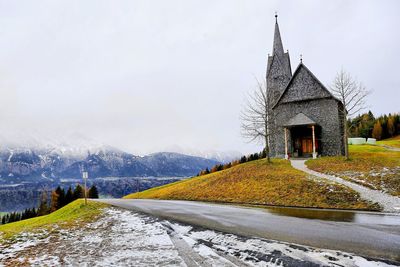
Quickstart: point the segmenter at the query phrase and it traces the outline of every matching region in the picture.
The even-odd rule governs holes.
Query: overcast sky
[[[343,67],[374,91],[369,100],[371,110],[376,114],[400,112],[400,74],[398,65],[400,57],[400,1],[246,1],[219,0],[179,1],[110,1],[89,0],[41,1],[18,1],[0,0],[0,128],[2,132],[41,133],[45,136],[78,133],[102,142],[136,154],[165,150],[177,145],[183,148],[207,150],[236,150],[245,153],[261,150],[261,145],[247,143],[241,136],[239,115],[246,94],[256,87],[255,77],[261,79],[265,76],[267,55],[271,53],[274,24],[274,12],[277,11],[284,49],[289,49],[293,71],[299,62],[299,55],[303,53],[303,62],[325,85],[329,85],[338,70]]]

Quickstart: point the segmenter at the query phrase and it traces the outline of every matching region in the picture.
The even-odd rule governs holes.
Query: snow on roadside
[[[249,238],[208,230],[193,227],[155,218],[125,210],[113,208],[106,208],[102,218],[82,229],[61,229],[45,238],[44,233],[38,234],[24,233],[17,238],[15,243],[0,246],[0,266],[9,265],[15,263],[23,263],[33,266],[128,266],[272,266],[392,266],[386,263],[368,260],[353,254],[330,250],[325,250],[281,242],[255,238]]]
[[[46,232],[30,233],[23,232],[19,235],[15,237],[14,242],[4,244],[0,244],[0,267],[3,266],[3,262],[9,259],[16,258],[17,255],[27,249],[27,248],[34,247],[42,242],[48,242],[48,238],[46,238]]]
[[[220,233],[212,231],[193,231],[188,235],[199,243],[206,243],[214,249],[229,255],[237,257],[244,262],[249,263],[253,266],[343,266],[367,266],[368,263],[371,266],[392,266],[382,262],[369,261],[364,258],[348,253],[338,251],[319,249],[282,242],[262,239],[250,238],[245,238],[234,235]],[[200,246],[198,249],[201,250]]]

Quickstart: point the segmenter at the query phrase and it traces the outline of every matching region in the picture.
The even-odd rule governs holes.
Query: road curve
[[[260,208],[251,208],[190,201],[159,200],[125,199],[99,199],[101,202],[167,219],[202,227],[239,235],[271,239],[329,249],[340,250],[366,256],[400,261],[400,225],[390,225],[348,222],[340,222],[301,218],[272,214]]]

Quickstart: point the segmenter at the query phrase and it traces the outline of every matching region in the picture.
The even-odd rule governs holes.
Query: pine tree
[[[253,158],[252,154],[248,155],[246,158],[246,162],[249,162],[253,160]]]
[[[41,198],[40,203],[37,214],[40,216],[48,214],[50,209],[49,210],[48,203],[48,199],[46,190],[43,190],[41,194]]]
[[[83,198],[84,196],[84,192],[82,186],[80,184],[76,184],[78,185],[76,186],[73,194],[74,200],[79,198]]]
[[[9,215],[8,223],[9,222],[10,223],[15,221],[15,212],[11,212]]]
[[[33,207],[31,211],[31,215],[32,219],[33,217],[37,217],[38,215],[38,210],[34,208]]]
[[[98,199],[99,198],[99,194],[96,186],[94,185],[92,185],[88,192],[88,198]]]
[[[63,190],[60,186],[58,186],[55,191],[58,195],[57,209],[61,208],[66,205],[65,194],[64,188]]]
[[[378,140],[380,140],[382,136],[382,127],[379,119],[375,124],[373,128],[372,135],[372,137]]]
[[[21,219],[21,213],[17,213],[16,211],[15,216],[15,221],[20,221]]]
[[[71,187],[72,186],[70,186],[67,191],[66,195],[65,196],[65,205],[66,205],[72,202],[73,200],[74,202],[74,196],[73,191]]]
[[[267,156],[266,149],[262,149],[264,150],[261,152],[260,158],[266,158]]]
[[[21,214],[21,220],[27,219],[28,209],[25,209]]]

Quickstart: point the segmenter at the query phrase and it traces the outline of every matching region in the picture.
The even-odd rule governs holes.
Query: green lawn
[[[350,160],[345,160],[345,158],[340,156],[334,157],[325,157],[309,160],[306,163],[309,168],[324,173],[337,175],[343,178],[369,187],[373,189],[382,190],[386,191],[391,194],[396,196],[400,196],[400,152],[389,150],[383,147],[371,145],[350,145],[349,148],[350,156]]]
[[[287,206],[328,208],[361,209],[372,209],[376,210],[378,207],[360,199],[359,194],[351,189],[338,184],[331,183],[327,181],[318,181],[310,179],[308,175],[291,167],[290,162],[286,160],[278,159],[274,159],[272,164],[268,164],[265,159],[263,159],[237,165],[225,170],[193,178],[154,188],[141,192],[128,195],[124,198],[143,198],[189,200],[249,204]]]
[[[56,211],[48,215],[33,218],[16,222],[3,225],[0,225],[0,235],[3,240],[11,238],[23,232],[28,232],[37,231],[44,228],[50,232],[54,229],[55,224],[61,228],[66,227],[75,227],[88,222],[94,221],[102,213],[102,209],[108,205],[93,201],[88,201],[88,205],[84,205],[84,200],[79,199]]]

